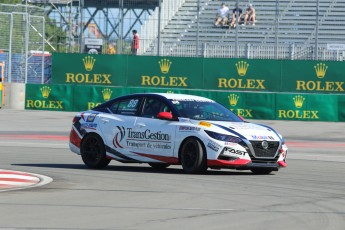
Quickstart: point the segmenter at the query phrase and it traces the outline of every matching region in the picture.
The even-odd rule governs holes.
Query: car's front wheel
[[[207,169],[207,165],[206,154],[200,140],[199,140],[195,138],[188,138],[182,145],[180,151],[180,159],[182,166],[183,170],[187,173],[202,173],[206,171]]]
[[[100,169],[105,167],[109,164],[110,160],[110,159],[106,158],[106,154],[105,147],[103,141],[99,135],[92,133],[91,133],[84,138],[81,144],[81,156],[84,163],[87,167],[95,169]]]

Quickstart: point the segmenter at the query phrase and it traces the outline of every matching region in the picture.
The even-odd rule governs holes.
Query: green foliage
[[[22,4],[22,0],[0,0],[0,5],[1,3],[4,4]],[[25,1],[24,2],[25,4]]]
[[[17,53],[23,53],[25,50],[26,39],[26,35],[27,31],[25,18],[18,14],[19,15],[13,14],[13,28],[14,29],[10,30],[10,16],[6,14],[2,14],[0,17],[0,49],[5,51],[9,49],[10,34],[12,34],[12,52]],[[45,43],[45,51],[52,52],[66,52],[66,33],[62,28],[58,26],[54,20],[43,14],[44,10],[42,7],[42,12],[37,14],[38,10],[30,12],[37,16],[45,16],[45,38],[48,43]],[[29,28],[29,50],[41,50],[43,27],[42,20],[37,18],[32,18]],[[25,9],[25,1],[19,0],[0,0],[0,6],[0,12],[5,12],[9,13],[15,10]],[[14,8],[9,5],[15,5],[20,4],[23,6]],[[35,5],[36,7],[40,7],[39,5]],[[7,4],[5,5],[1,5],[2,4]]]

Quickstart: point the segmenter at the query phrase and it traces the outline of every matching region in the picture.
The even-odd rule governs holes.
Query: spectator
[[[242,9],[238,7],[237,3],[236,2],[235,7],[232,12],[232,17],[230,25],[231,28],[235,28],[237,23],[239,23],[241,21],[242,13]],[[237,15],[238,14],[240,15]]]
[[[131,49],[132,55],[137,55],[137,52],[139,48],[139,37],[136,30],[132,30],[133,38],[131,46]]]
[[[217,10],[215,22],[215,24],[216,28],[219,24],[220,23],[224,26],[228,23],[228,19],[229,9],[225,4],[226,3],[222,3],[220,8]]]
[[[246,14],[244,20],[244,24],[247,25],[248,23],[248,21],[252,23],[253,27],[255,25],[256,19],[255,10],[253,6],[251,5],[253,4],[249,4],[249,6],[246,11]]]
[[[108,45],[107,54],[116,54],[116,50],[113,43],[109,43]]]

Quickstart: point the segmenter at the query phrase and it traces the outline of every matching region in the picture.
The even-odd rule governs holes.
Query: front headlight
[[[239,138],[234,136],[222,134],[210,131],[206,131],[205,129],[205,131],[209,137],[214,138],[214,139],[226,142],[238,143],[242,141],[243,140]]]

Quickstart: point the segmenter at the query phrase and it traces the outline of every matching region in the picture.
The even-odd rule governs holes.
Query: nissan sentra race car
[[[147,163],[155,169],[163,169],[171,165],[181,165],[185,173],[203,173],[209,168],[217,169],[226,168],[241,170],[250,170],[256,174],[268,174],[286,166],[287,147],[282,136],[273,129],[264,125],[255,124],[245,121],[220,104],[207,98],[196,96],[180,94],[146,93],[123,96],[104,103],[91,110],[79,113],[74,117],[71,131],[69,144],[71,151],[80,155],[85,165],[90,168],[98,169],[106,167],[112,159],[125,163]]]

